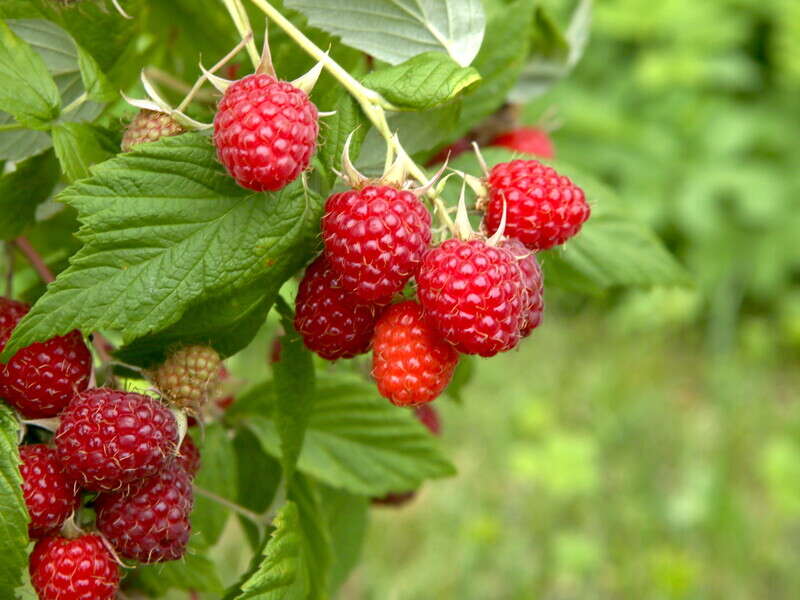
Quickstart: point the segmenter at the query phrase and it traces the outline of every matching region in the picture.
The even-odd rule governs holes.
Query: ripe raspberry
[[[31,581],[41,600],[111,600],[116,597],[119,586],[119,570],[114,558],[98,535],[90,534],[73,539],[69,539],[59,536],[52,536],[41,539],[35,546],[29,560],[29,566]]]
[[[426,208],[412,192],[382,185],[350,190],[330,196],[327,200],[325,214],[322,220],[322,229],[326,259],[341,276],[341,286],[368,302],[389,301],[392,295],[400,291],[418,269],[421,257],[431,240],[431,218]]]
[[[513,348],[519,341],[519,332],[526,295],[521,271],[511,253],[502,248],[489,246],[481,240],[464,241],[456,239],[450,239],[426,252],[417,278],[418,296],[427,319],[458,352],[488,357]]]
[[[56,456],[56,451],[43,444],[33,444],[20,447],[22,486],[24,500],[31,520],[29,524],[29,535],[33,538],[42,536],[60,527],[77,507],[78,497],[74,484],[65,477]]]
[[[121,147],[122,152],[129,152],[136,146],[140,144],[154,142],[164,137],[174,136],[185,132],[184,128],[169,115],[165,113],[143,109],[136,114],[128,126],[123,136]]]
[[[449,384],[458,361],[458,355],[450,345],[442,340],[437,331],[425,321],[420,305],[413,301],[404,301],[387,309],[377,322],[373,339],[373,375],[376,380],[380,394],[398,406],[413,406],[434,400]]]
[[[191,436],[187,434],[182,441],[177,458],[179,463],[190,477],[193,478],[199,470],[201,463],[201,455]]]
[[[559,175],[555,170],[534,160],[515,160],[508,163],[499,163],[493,167],[488,178],[489,196],[484,222],[489,233],[495,233],[502,218],[504,199],[507,206],[506,236],[516,238],[533,250],[545,250],[562,243],[578,233],[583,223],[589,218],[590,208],[585,199],[583,191],[564,176]]]
[[[519,127],[519,128],[503,133],[495,137],[490,141],[489,145],[492,146],[504,147],[510,150],[533,155],[548,159],[554,158],[555,153],[551,138],[547,132],[541,129],[534,127]]]
[[[59,459],[67,476],[89,490],[115,490],[139,479],[156,474],[174,453],[178,441],[177,424],[171,412],[159,402],[147,396],[103,388],[95,388],[78,395],[63,412],[55,440]]]
[[[329,360],[352,357],[364,353],[368,350],[372,337],[378,309],[342,288],[339,275],[333,270],[324,256],[319,256],[307,269],[299,287],[296,302],[295,328],[302,335],[305,345],[320,356]]]
[[[277,80],[266,74],[253,74],[233,83],[226,91],[220,102],[214,121],[214,142],[219,159],[239,185],[255,191],[275,191],[294,181],[308,165],[315,150],[318,131],[318,115],[316,106],[310,101],[306,93],[287,82]]]
[[[32,419],[52,417],[61,412],[74,396],[88,386],[92,367],[92,357],[79,332],[74,331],[66,335],[55,337],[45,342],[35,343],[20,350],[4,365],[0,364],[0,396],[19,411],[24,417]],[[0,351],[4,348],[16,325],[29,310],[26,304],[0,297]]]
[[[147,563],[177,560],[184,555],[191,531],[189,517],[193,504],[193,495],[190,477],[177,461],[172,461],[158,474],[134,485],[128,490],[100,494],[95,503],[97,514],[97,527],[123,557]]]
[[[526,337],[541,323],[544,306],[543,297],[543,274],[534,253],[530,252],[518,239],[510,238],[502,242],[501,246],[507,249],[516,258],[523,274],[523,278],[527,292],[527,301],[523,310],[523,317],[520,330],[521,337]]]
[[[197,411],[218,391],[220,370],[222,366],[222,362],[217,352],[209,346],[194,345],[184,347],[170,353],[165,361],[153,374],[154,381],[168,403],[177,408],[190,408]]]

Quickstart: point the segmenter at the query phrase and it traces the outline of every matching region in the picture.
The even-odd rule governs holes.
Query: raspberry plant
[[[541,95],[576,64],[587,38],[591,3],[581,0],[565,35],[531,0],[416,0],[418,13],[390,0],[285,0],[280,9],[267,0],[204,0],[197,18],[154,0],[56,2],[35,0],[0,4],[0,233],[6,245],[6,297],[1,302],[0,458],[2,503],[0,597],[54,598],[159,597],[175,587],[206,598],[331,598],[355,564],[370,500],[396,506],[426,481],[455,474],[440,445],[438,405],[457,395],[474,355],[489,357],[536,340],[546,287],[593,290],[683,282],[684,273],[649,231],[626,217],[610,191],[574,166],[514,154],[554,155],[546,133],[530,145],[508,105]],[[239,574],[212,560],[218,541],[232,518],[241,521],[253,567]],[[217,61],[194,70],[199,56]],[[267,18],[269,35],[253,27]]]

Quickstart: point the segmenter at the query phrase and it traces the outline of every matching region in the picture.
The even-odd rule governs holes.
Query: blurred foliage
[[[693,273],[702,309],[686,315],[689,320],[705,316],[712,348],[726,351],[736,342],[736,326],[750,316],[766,317],[775,328],[775,340],[796,344],[796,320],[786,316],[798,313],[796,294],[800,272],[798,192],[800,187],[800,146],[792,133],[800,127],[797,99],[800,83],[800,3],[793,0],[667,0],[655,3],[645,0],[605,0],[596,2],[592,38],[583,59],[571,77],[527,108],[526,118],[533,123],[550,109],[564,125],[553,136],[560,157],[602,177],[617,191],[631,213],[654,226]],[[565,22],[573,0],[546,0],[544,4]]]

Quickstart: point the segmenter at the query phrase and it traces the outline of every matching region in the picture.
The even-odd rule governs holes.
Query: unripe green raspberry
[[[122,139],[121,148],[123,152],[129,152],[138,144],[153,142],[165,137],[181,134],[185,130],[171,116],[165,113],[142,109],[136,115],[127,128]]]
[[[154,371],[153,378],[155,383],[168,403],[177,408],[187,408],[194,411],[199,411],[209,398],[217,393],[219,385],[219,374],[223,363],[216,351],[207,346],[194,345],[181,348],[171,353],[163,364]]]

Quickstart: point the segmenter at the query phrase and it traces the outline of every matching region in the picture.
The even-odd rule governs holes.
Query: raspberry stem
[[[268,510],[265,514],[259,514],[203,488],[193,484],[193,489],[196,494],[204,497],[223,506],[247,519],[259,527],[267,525],[272,521],[272,516]]]
[[[230,15],[242,38],[247,40],[247,50],[254,67],[258,67],[260,60],[260,55],[254,41],[253,32],[246,12],[240,0],[222,0]]]
[[[423,169],[413,161],[403,149],[397,137],[393,135],[389,126],[384,109],[394,109],[395,107],[375,91],[363,85],[306,36],[266,0],[250,0],[259,8],[307,53],[322,64],[345,88],[359,103],[366,116],[384,139],[388,147],[387,156],[387,164],[390,162],[388,156],[394,153],[405,156],[405,165],[408,172],[421,184],[426,184],[428,179]],[[425,194],[432,201],[441,222],[451,231],[455,231],[455,226],[447,211],[446,207],[435,190],[431,188]],[[232,1],[240,4],[240,0],[222,0],[227,3]]]

